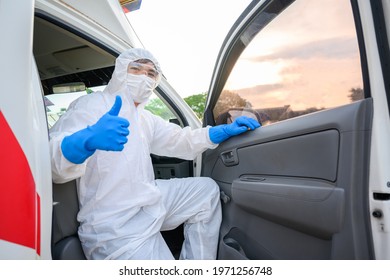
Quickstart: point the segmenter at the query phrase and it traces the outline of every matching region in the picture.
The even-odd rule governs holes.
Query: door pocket
[[[235,260],[261,259],[276,259],[261,243],[261,232],[259,228],[259,234],[255,239],[249,236],[239,228],[234,227],[221,239],[219,249],[218,259]]]
[[[245,253],[239,243],[234,239],[227,237],[226,236],[220,244],[221,248],[219,254],[219,259],[230,260],[248,260],[248,259]]]

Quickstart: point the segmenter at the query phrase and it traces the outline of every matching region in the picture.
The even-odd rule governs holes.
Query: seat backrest
[[[79,260],[86,259],[81,246],[81,243],[78,237],[78,228],[79,224],[77,220],[77,216],[79,209],[76,180],[71,181],[63,184],[57,184],[53,183],[53,212],[52,235],[52,255],[53,259],[58,259],[62,260],[73,259]]]

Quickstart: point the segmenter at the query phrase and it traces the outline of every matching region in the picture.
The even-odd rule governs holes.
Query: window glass
[[[87,94],[86,90],[82,91],[72,92],[67,92],[48,95],[44,96],[44,100],[46,108],[48,126],[49,130],[57,121],[60,117],[62,115],[66,112],[69,106],[73,101],[82,96]]]
[[[257,34],[238,59],[226,83],[222,93],[214,109],[214,115],[216,123],[226,123],[238,116],[244,114],[260,119],[264,125],[313,112],[349,103],[363,98],[363,85],[361,71],[360,58],[352,11],[349,0],[329,0],[325,1],[297,0],[276,17]]]
[[[158,96],[153,93],[145,107],[145,109],[162,118],[168,121],[176,119],[175,115],[172,112],[168,107]]]

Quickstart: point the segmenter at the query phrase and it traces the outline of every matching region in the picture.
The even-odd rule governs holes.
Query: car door
[[[389,3],[378,1],[346,1],[275,0],[271,1],[253,1],[240,17],[230,31],[219,54],[211,83],[203,122],[204,126],[229,123],[241,115],[253,117],[263,124],[261,128],[230,139],[213,150],[206,151],[203,155],[202,175],[212,177],[220,185],[223,214],[218,255],[220,259],[388,259],[390,255],[388,228],[389,190],[387,185],[390,154],[383,142],[389,140],[389,115],[386,88],[388,56],[388,42],[385,24],[389,13]]]

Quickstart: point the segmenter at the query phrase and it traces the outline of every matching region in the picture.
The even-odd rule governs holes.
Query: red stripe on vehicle
[[[23,151],[11,129],[1,111],[0,112],[0,209],[0,239],[26,246],[35,249],[36,247],[36,217],[40,215],[36,210],[36,192],[34,179],[32,174],[26,157]]]
[[[41,249],[41,206],[40,197],[38,193],[36,193],[37,203],[37,228],[36,233],[37,231],[36,240],[36,251],[38,255],[40,255]]]

